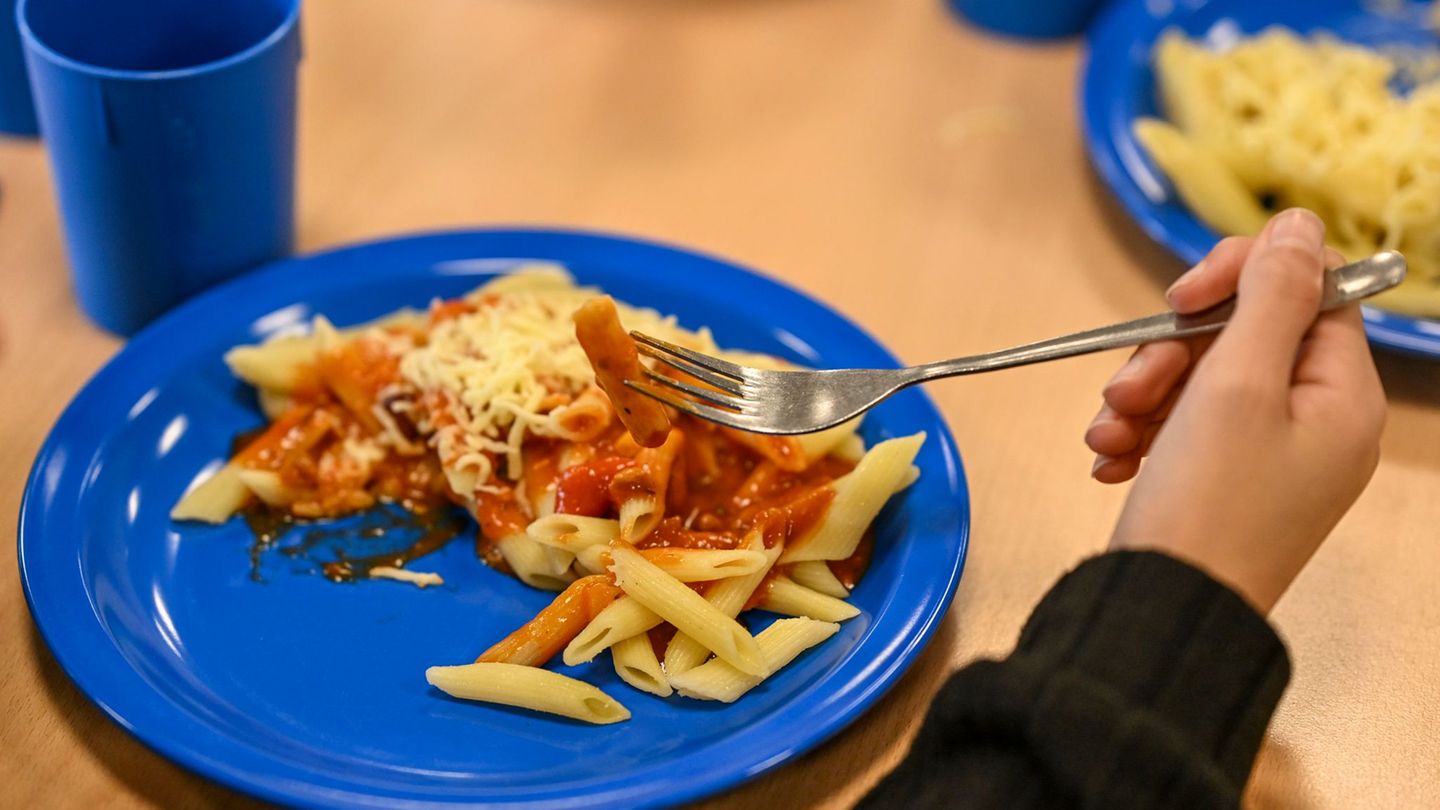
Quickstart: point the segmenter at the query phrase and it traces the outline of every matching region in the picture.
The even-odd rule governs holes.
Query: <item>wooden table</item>
[[[654,237],[718,253],[782,278],[846,312],[912,362],[981,350],[1149,313],[1162,306],[1161,289],[1181,268],[1118,213],[1086,165],[1075,121],[1078,44],[1026,45],[985,38],[951,19],[936,0],[493,0],[307,0],[298,232],[301,251],[416,230],[499,223],[566,225]],[[1440,366],[1387,355],[1378,359],[1392,400],[1382,463],[1371,487],[1281,603],[1273,618],[1290,643],[1296,672],[1248,793],[1255,806],[1419,807],[1440,795],[1440,450]],[[1007,651],[1034,602],[1067,567],[1103,548],[1125,492],[1093,483],[1081,436],[1117,357],[1111,354],[931,386],[962,447],[973,490],[974,534],[965,576],[944,628],[902,682],[857,724],[807,757],[707,804],[715,808],[849,806],[901,757],[927,702],[948,673],[972,658]],[[12,564],[0,568],[0,795],[9,806],[240,807],[250,802],[162,760],[101,715],[66,679],[34,632]],[[61,407],[121,343],[89,325],[72,304],[42,146],[8,140],[0,146],[0,503],[8,538],[31,460]]]

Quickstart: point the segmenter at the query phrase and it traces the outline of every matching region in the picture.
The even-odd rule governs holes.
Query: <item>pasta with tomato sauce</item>
[[[627,331],[633,328],[706,353],[723,355],[707,331],[689,331],[655,312],[621,304],[575,284],[563,270],[547,267],[504,275],[466,295],[345,331],[317,318],[310,332],[235,349],[226,357],[237,376],[255,385],[270,422],[209,478],[191,488],[171,512],[175,519],[221,522],[237,513],[278,515],[286,521],[340,518],[387,503],[424,516],[462,509],[473,519],[476,554],[487,565],[559,595],[535,617],[482,651],[474,663],[433,669],[427,679],[449,694],[600,722],[624,720],[629,712],[593,688],[541,668],[557,656],[577,664],[610,650],[620,677],[648,693],[733,700],[858,611],[845,601],[869,562],[871,521],[891,495],[908,485],[924,434],[888,440],[864,451],[853,423],[807,437],[749,435],[679,414],[623,386],[644,371]],[[437,585],[436,575],[408,571],[407,564],[444,541],[432,539],[424,549],[325,566],[332,580],[377,579]],[[757,608],[790,616],[783,655],[751,634],[739,617]]]

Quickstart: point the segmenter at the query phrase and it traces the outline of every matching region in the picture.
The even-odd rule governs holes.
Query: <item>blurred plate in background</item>
[[[1397,43],[1433,46],[1436,38],[1427,23],[1434,4],[1409,2],[1361,2],[1357,0],[1293,0],[1289,2],[1255,2],[1251,0],[1211,0],[1207,2],[1176,2],[1172,0],[1118,0],[1094,23],[1088,37],[1088,58],[1081,85],[1082,125],[1089,155],[1098,172],[1133,219],[1154,239],[1190,265],[1199,261],[1221,237],[1191,213],[1170,191],[1169,182],[1145,153],[1132,132],[1132,122],[1140,116],[1158,116],[1150,51],[1165,28],[1177,27],[1192,37],[1204,36],[1219,24],[1250,35],[1272,25],[1283,25],[1305,34],[1322,29],[1349,41],[1367,45]],[[1440,322],[1365,307],[1368,336],[1378,346],[1440,360]]]

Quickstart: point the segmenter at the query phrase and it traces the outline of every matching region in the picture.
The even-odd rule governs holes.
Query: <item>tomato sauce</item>
[[[567,469],[560,474],[556,482],[556,495],[555,512],[592,517],[603,517],[614,512],[614,505],[610,492],[611,484],[616,474],[635,465],[635,459],[612,455],[598,457]]]

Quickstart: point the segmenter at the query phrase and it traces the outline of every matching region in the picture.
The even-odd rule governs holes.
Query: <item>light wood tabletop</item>
[[[982,36],[953,19],[938,0],[426,0],[306,0],[297,249],[307,251],[412,231],[495,224],[554,224],[652,237],[725,256],[785,280],[852,317],[910,362],[990,349],[1159,311],[1164,287],[1182,268],[1119,213],[1087,166],[1077,127],[1078,42],[1020,44]],[[1368,490],[1282,601],[1273,617],[1294,656],[1294,678],[1267,739],[1247,797],[1257,807],[1420,807],[1440,796],[1440,378],[1440,364],[1381,355],[1390,408],[1380,468]],[[948,674],[971,659],[1008,651],[1031,607],[1063,571],[1103,548],[1126,491],[1093,483],[1082,437],[1104,381],[1123,359],[1114,353],[931,385],[956,436],[973,488],[973,537],[963,581],[943,628],[904,679],[858,722],[810,754],[706,803],[713,808],[849,806],[901,758],[929,700]],[[35,633],[13,563],[0,568],[0,793],[9,807],[245,807],[250,801],[167,762],[110,722],[69,682]],[[0,148],[0,514],[11,539],[27,470],[49,427],[72,395],[122,344],[89,324],[73,305],[45,155],[39,142],[5,140]]]

